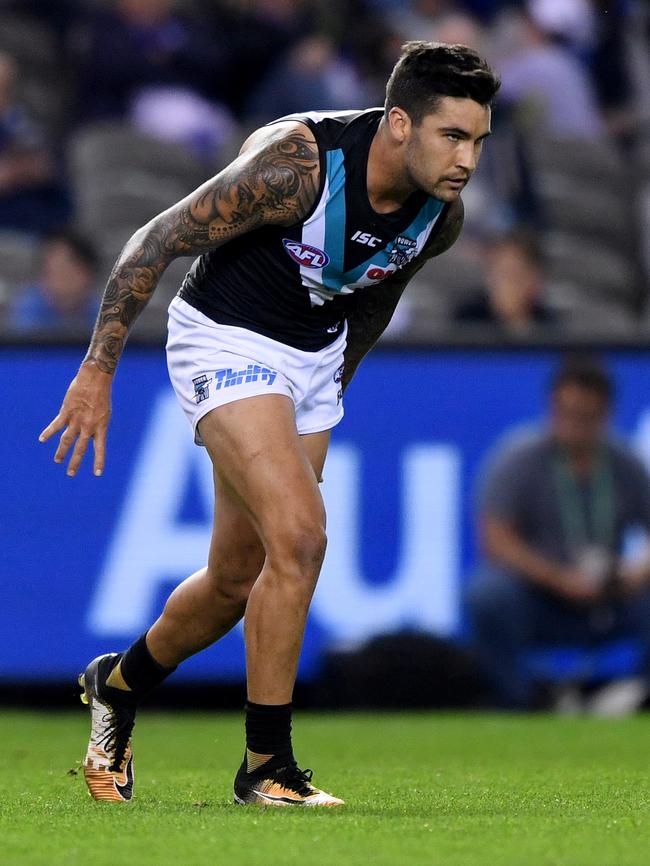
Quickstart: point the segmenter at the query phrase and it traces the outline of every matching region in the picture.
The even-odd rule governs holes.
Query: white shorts
[[[169,308],[167,359],[169,374],[177,397],[193,429],[196,444],[203,445],[197,426],[202,417],[216,407],[235,401],[263,394],[284,394],[294,402],[298,434],[314,433],[333,428],[343,417],[342,391],[343,355],[346,344],[346,328],[334,342],[322,350],[309,352],[297,349],[246,329],[216,323],[179,297],[174,297]]]

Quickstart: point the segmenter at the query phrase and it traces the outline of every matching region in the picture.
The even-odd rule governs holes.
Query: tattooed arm
[[[100,476],[104,466],[106,432],[110,415],[110,393],[112,378],[132,325],[152,295],[164,270],[177,257],[198,255],[264,225],[292,225],[305,216],[316,199],[319,183],[319,154],[314,138],[308,127],[300,123],[287,122],[258,130],[245,143],[238,158],[216,176],[186,198],[137,231],[125,246],[109,277],[88,352],[66,395],[60,412],[39,437],[42,442],[66,427],[54,457],[60,464],[76,439],[76,443],[68,468],[68,475],[76,474],[90,439],[94,440],[94,472]]]
[[[114,372],[130,328],[150,298],[163,272],[173,259],[181,256],[198,255],[265,224],[291,225],[308,212],[317,194],[319,179],[319,160],[317,147],[310,131],[301,123],[284,123],[258,130],[246,143],[240,156],[219,174],[185,199],[157,217],[137,232],[127,243],[110,276],[87,357],[106,373]]]
[[[442,227],[415,262],[406,266],[374,287],[358,290],[354,297],[355,302],[347,318],[348,326],[347,345],[344,355],[345,367],[341,386],[346,389],[362,359],[375,344],[389,323],[399,300],[407,284],[428,259],[441,254],[451,247],[458,237],[463,224],[464,212],[462,200],[459,198],[452,204]]]

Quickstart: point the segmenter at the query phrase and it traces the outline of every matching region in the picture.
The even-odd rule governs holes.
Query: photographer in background
[[[650,547],[633,566],[620,560],[625,533],[632,528],[650,529],[650,478],[641,462],[629,448],[608,436],[607,425],[613,398],[613,384],[599,366],[575,361],[562,368],[552,381],[548,429],[505,444],[493,460],[483,484],[479,520],[485,559],[470,589],[468,599],[479,659],[503,707],[529,708],[534,698],[533,685],[523,663],[525,652],[539,645],[583,645],[593,647],[617,637],[636,637],[642,646],[641,676],[613,682],[594,694],[586,708],[601,715],[621,715],[638,708],[646,698],[650,681]]]

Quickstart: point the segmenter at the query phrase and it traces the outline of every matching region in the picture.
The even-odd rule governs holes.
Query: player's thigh
[[[330,430],[326,430],[321,432],[305,434],[300,435],[300,441],[309,462],[312,468],[318,483],[322,481],[323,472],[330,441]]]
[[[214,573],[221,572],[233,574],[259,574],[264,560],[264,548],[259,535],[243,503],[225,482],[221,481],[215,468],[214,473],[215,507],[214,520],[210,551],[209,565]],[[322,482],[322,475],[330,439],[330,430],[316,433],[301,435],[300,440],[318,483]]]
[[[323,558],[325,514],[314,468],[307,453],[307,447],[314,452],[313,458],[321,462],[322,445],[317,449],[315,440],[305,446],[297,432],[293,403],[284,395],[271,394],[243,399],[215,408],[200,420],[200,434],[207,447],[220,483],[227,489],[248,515],[262,542],[267,556],[291,554],[310,559]]]
[[[207,571],[221,593],[245,599],[262,569],[265,557],[264,545],[245,507],[235,494],[219,477],[215,469],[214,475],[215,495],[215,516]],[[300,440],[317,479],[321,479],[330,437],[329,431],[302,435]]]
[[[219,590],[226,595],[246,597],[263,566],[265,557],[264,546],[248,512],[233,491],[221,480],[215,469],[214,473],[215,507],[213,528],[208,561],[208,574]]]

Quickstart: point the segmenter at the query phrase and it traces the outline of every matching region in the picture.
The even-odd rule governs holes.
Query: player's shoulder
[[[319,196],[322,185],[321,161],[322,155],[313,135],[309,129],[298,122],[289,121],[276,127],[261,127],[253,132],[243,143],[238,157],[229,168],[235,175],[234,183],[241,183],[247,197],[253,192],[256,197],[262,219],[259,224],[293,225],[305,219],[311,212]]]
[[[275,148],[283,142],[311,149],[312,153],[317,153],[317,146],[316,139],[310,127],[306,124],[296,119],[290,118],[281,118],[271,124],[264,125],[254,130],[244,141],[239,151],[240,155],[253,151]]]
[[[457,240],[461,232],[464,221],[464,204],[459,196],[455,201],[444,206],[435,227],[430,236],[423,252],[426,259],[435,257],[447,251]]]
[[[377,125],[379,119],[383,113],[383,108],[371,108],[362,110],[330,111],[311,111],[291,114],[272,121],[267,125],[271,128],[280,124],[293,123],[302,124],[310,130],[320,148],[327,150],[339,147],[347,148],[354,147],[357,135],[363,136],[365,130]]]
[[[453,244],[457,239],[463,227],[465,210],[462,198],[459,195],[452,203],[448,204],[444,212],[444,222],[443,227],[446,237],[447,248]]]
[[[304,142],[307,147],[313,146],[316,150],[323,150],[336,145],[347,130],[357,124],[363,125],[364,120],[368,123],[374,123],[383,112],[383,108],[372,108],[361,110],[337,111],[311,111],[286,115],[275,119],[256,129],[246,138],[240,149],[240,154],[273,146],[284,140],[294,145]]]
[[[341,129],[346,127],[358,120],[368,119],[373,120],[384,112],[382,107],[372,107],[365,109],[341,110],[311,111],[294,113],[275,119],[269,122],[268,126],[280,123],[296,121],[315,127],[325,129],[329,127]]]

